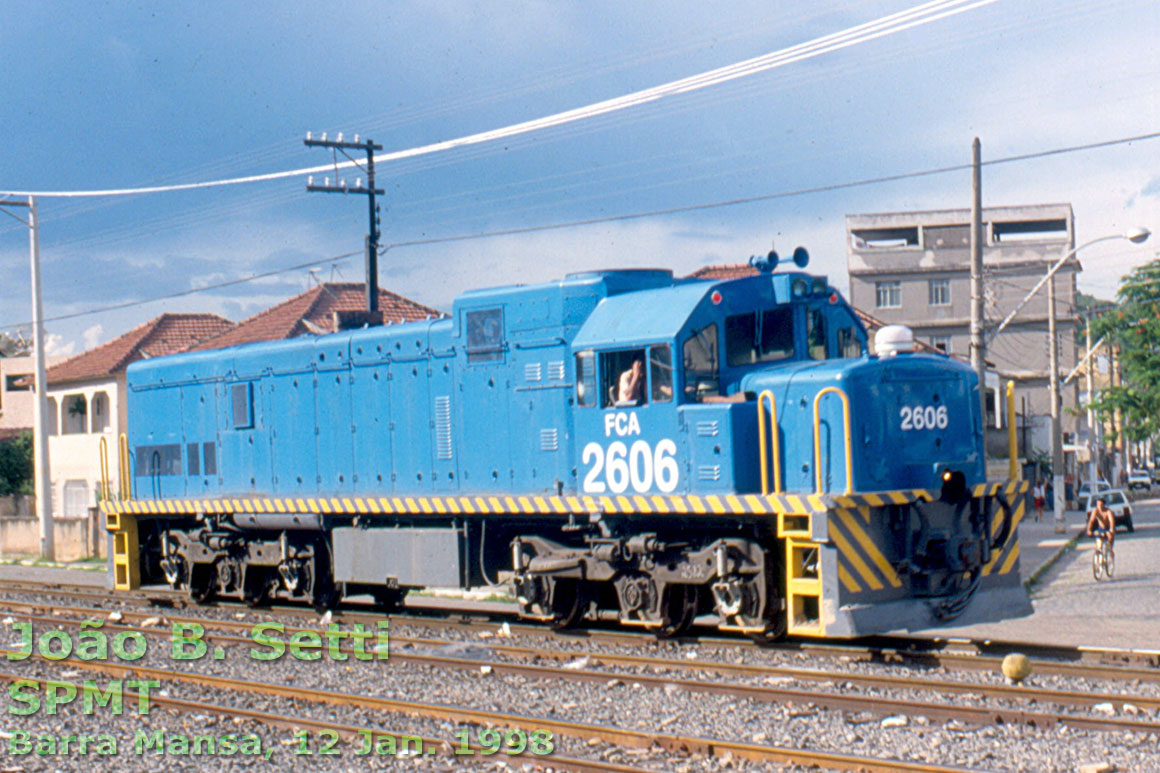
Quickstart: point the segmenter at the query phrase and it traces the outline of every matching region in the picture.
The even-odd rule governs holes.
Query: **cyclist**
[[[1112,511],[1106,507],[1106,500],[1102,497],[1097,497],[1095,506],[1089,514],[1086,530],[1087,536],[1093,536],[1094,532],[1098,532],[1106,538],[1110,549],[1114,547],[1115,520]]]

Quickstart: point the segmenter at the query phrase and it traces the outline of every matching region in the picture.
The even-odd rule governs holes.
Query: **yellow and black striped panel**
[[[1028,483],[1024,483],[1021,491],[1017,494],[1007,494],[1007,501],[1012,508],[1012,523],[1010,532],[1004,545],[994,553],[990,562],[984,566],[983,575],[1007,575],[1016,570],[1020,551],[1016,531],[1025,514],[1028,497],[1021,495],[1026,493]],[[991,526],[991,538],[996,537],[1002,527],[1003,512],[996,506]]]
[[[828,536],[838,551],[838,581],[846,592],[855,593],[902,588],[902,580],[875,540],[878,525],[873,522],[874,510],[868,505],[862,505],[855,508],[839,508],[833,512],[828,524]]]
[[[179,499],[106,501],[101,504],[112,529],[118,514],[147,515],[306,513],[346,515],[380,515],[401,514],[410,515],[519,514],[562,515],[570,513],[655,514],[761,516],[789,513],[829,512],[836,508],[854,509],[863,506],[882,506],[936,498],[934,492],[922,490],[897,491],[844,495],[820,494],[792,494],[684,495],[541,496],[479,495],[470,496],[310,497]]]
[[[540,514],[544,515],[593,512],[625,514],[740,515],[775,515],[781,513],[825,512],[833,507],[833,499],[822,495],[743,495],[663,496],[659,495],[571,496],[518,496],[500,495],[424,497],[237,498],[109,501],[101,504],[111,524],[120,513],[137,515],[183,515],[199,513],[311,513],[349,515],[372,514],[440,515],[487,514]]]

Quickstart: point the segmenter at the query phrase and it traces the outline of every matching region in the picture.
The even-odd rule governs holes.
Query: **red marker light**
[[[713,291],[710,296],[711,302],[715,305],[719,305],[723,298],[719,291]]]
[[[838,302],[838,294],[835,292],[830,295],[829,302],[832,306]]]

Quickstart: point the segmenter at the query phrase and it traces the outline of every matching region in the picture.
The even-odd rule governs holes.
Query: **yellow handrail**
[[[120,499],[125,500],[131,499],[131,481],[129,449],[127,435],[122,432],[119,437],[119,458],[121,490],[120,491]]]
[[[782,493],[782,485],[780,471],[780,455],[778,437],[778,426],[776,400],[772,390],[764,390],[759,394],[757,402],[759,442],[759,453],[761,469],[761,482],[763,495],[769,494],[767,447],[767,435],[765,417],[763,407],[764,401],[768,398],[771,416],[770,420],[772,437],[773,466],[774,474],[774,493]]]
[[[101,482],[101,500],[106,501],[110,500],[110,490],[108,466],[108,457],[107,440],[103,435],[99,442],[99,451]]]
[[[1009,460],[1009,479],[1013,481],[1020,479],[1018,468],[1015,417],[1015,385],[1013,381],[1008,381],[1006,388],[1008,428]]]
[[[822,481],[820,431],[820,401],[823,396],[830,393],[836,394],[841,398],[843,405],[843,412],[845,443],[846,485],[845,493],[852,493],[852,453],[850,407],[848,397],[844,391],[837,387],[830,386],[819,391],[814,400],[813,407],[813,422],[816,493],[822,493]]]

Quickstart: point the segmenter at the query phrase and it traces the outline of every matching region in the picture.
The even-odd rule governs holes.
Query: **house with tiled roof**
[[[248,343],[286,339],[308,334],[323,334],[335,332],[365,318],[365,285],[358,283],[323,283],[286,301],[271,307],[194,346],[194,350],[218,349]],[[383,324],[414,321],[443,316],[441,312],[381,288],[379,288],[378,306]]]
[[[125,402],[127,367],[135,361],[184,351],[204,340],[221,334],[234,326],[233,322],[212,314],[182,314],[166,313],[106,343],[51,366],[47,372],[49,455],[54,517],[83,517],[98,498],[101,480],[100,461],[100,441],[106,439],[109,456],[111,484],[116,485],[117,436],[127,429]]]

